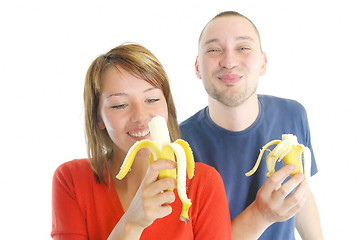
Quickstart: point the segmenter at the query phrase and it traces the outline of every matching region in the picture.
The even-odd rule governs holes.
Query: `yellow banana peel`
[[[298,173],[303,173],[307,178],[310,174],[311,162],[311,152],[309,148],[304,146],[303,144],[299,144],[296,136],[292,134],[282,134],[282,140],[273,140],[264,145],[261,149],[258,157],[256,161],[255,165],[252,170],[251,170],[244,175],[249,176],[255,173],[259,165],[263,155],[265,151],[270,151],[266,158],[266,163],[268,171],[266,175],[269,178],[275,171],[275,166],[276,162],[283,160],[285,165],[291,164],[295,165],[295,170],[291,173],[291,177],[292,176]],[[268,149],[268,147],[277,143],[277,146],[272,150]]]
[[[177,163],[177,169],[161,170],[158,177],[161,178],[171,177],[177,180],[177,189],[178,195],[182,203],[182,211],[179,219],[187,223],[189,221],[189,217],[188,213],[189,209],[192,204],[186,193],[186,171],[189,179],[193,178],[194,174],[194,159],[192,151],[189,145],[186,141],[179,139],[174,142],[170,143],[170,137],[166,121],[162,116],[156,116],[148,124],[152,140],[144,140],[138,141],[131,147],[126,156],[119,172],[116,177],[120,180],[124,178],[130,170],[133,162],[138,151],[143,148],[148,148],[150,151],[149,164],[158,159],[166,159],[178,162]],[[166,189],[171,191],[174,189]]]

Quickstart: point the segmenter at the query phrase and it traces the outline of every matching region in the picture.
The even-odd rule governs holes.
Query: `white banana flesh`
[[[292,176],[298,173],[304,173],[305,177],[309,177],[310,173],[311,165],[311,152],[309,148],[304,146],[303,144],[299,144],[296,136],[292,134],[282,134],[282,140],[273,140],[268,143],[261,148],[260,153],[253,169],[246,173],[245,176],[250,176],[255,173],[258,167],[263,155],[265,151],[270,151],[266,158],[266,163],[268,171],[266,175],[269,178],[275,171],[275,166],[276,162],[283,160],[285,165],[291,164],[295,165],[295,170],[291,173],[291,177]],[[272,150],[268,149],[268,147],[277,143],[277,146]]]

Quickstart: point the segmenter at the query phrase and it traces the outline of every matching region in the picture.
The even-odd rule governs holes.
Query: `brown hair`
[[[176,111],[170,88],[168,77],[162,65],[159,61],[149,50],[142,46],[137,44],[124,44],[114,48],[105,54],[99,56],[93,61],[88,70],[86,76],[84,90],[84,104],[87,147],[90,163],[95,175],[97,181],[106,184],[105,177],[108,172],[109,165],[114,149],[113,143],[106,130],[100,130],[98,123],[98,109],[99,99],[101,92],[101,80],[104,73],[108,68],[115,66],[119,66],[133,75],[146,81],[153,86],[162,90],[167,103],[168,113],[168,125],[170,134],[172,141],[180,138],[180,133],[177,120]]]

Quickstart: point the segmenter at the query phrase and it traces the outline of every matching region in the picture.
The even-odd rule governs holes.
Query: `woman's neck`
[[[130,205],[136,193],[139,188],[146,173],[148,166],[148,155],[149,153],[147,149],[144,149],[139,151],[135,158],[130,170],[125,177],[121,180],[117,179],[116,176],[120,170],[121,167],[124,160],[125,156],[120,156],[124,154],[114,154],[114,158],[112,159],[110,173],[111,171],[111,177],[119,199],[125,212]]]
[[[135,186],[136,189],[141,183],[146,173],[148,165],[148,161],[149,151],[146,149],[141,149],[137,154],[127,175],[121,180],[122,186],[126,187],[126,188]],[[125,155],[120,153],[116,153],[116,150],[113,157],[113,158],[111,162],[111,167],[110,171],[111,173],[112,179],[119,181],[116,177],[124,161]]]

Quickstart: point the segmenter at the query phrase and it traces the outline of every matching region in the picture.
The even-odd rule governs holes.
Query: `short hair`
[[[200,42],[204,31],[210,22],[220,17],[232,16],[236,16],[244,18],[249,21],[254,28],[257,35],[259,39],[260,48],[262,49],[261,44],[261,39],[260,34],[256,26],[255,25],[249,18],[242,14],[235,11],[223,11],[214,16],[205,26],[202,30],[199,37],[198,43]]]
[[[107,184],[105,177],[111,177],[108,175],[109,165],[114,149],[114,144],[110,138],[106,130],[99,129],[98,120],[99,120],[98,111],[99,100],[101,92],[102,78],[105,71],[111,67],[122,68],[135,76],[148,82],[153,86],[162,90],[167,103],[168,113],[168,123],[170,135],[172,140],[176,140],[180,137],[180,133],[177,120],[176,111],[170,88],[168,77],[162,65],[156,57],[146,48],[138,44],[131,44],[127,43],[114,48],[105,54],[99,56],[93,61],[88,70],[86,76],[84,90],[84,103],[85,125],[87,148],[90,163],[95,175],[97,182]]]

